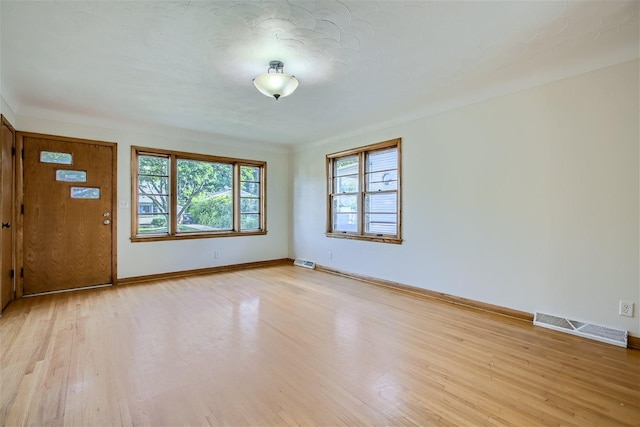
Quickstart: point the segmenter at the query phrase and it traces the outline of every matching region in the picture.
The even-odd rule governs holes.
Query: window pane
[[[335,178],[335,193],[353,193],[358,191],[358,179],[357,175],[353,176],[349,176],[339,177]]]
[[[338,213],[353,212],[357,212],[357,196],[353,195],[347,195],[349,196],[341,195],[337,195],[333,197],[333,212]]]
[[[259,208],[260,204],[259,203],[259,199],[248,199],[245,198],[241,199],[241,213],[259,213],[260,209]]]
[[[66,170],[56,170],[56,181],[75,182],[87,182],[87,176],[86,171]]]
[[[137,230],[138,234],[168,234],[169,226],[169,190],[170,188],[168,174],[169,164],[169,157],[163,157],[139,155],[138,160],[138,219]]]
[[[100,188],[82,187],[71,187],[71,198],[78,199],[100,199]]]
[[[228,164],[193,160],[177,159],[178,213],[178,231],[187,232],[229,230],[233,228],[233,166]]]
[[[380,172],[368,173],[366,177],[367,185],[367,191],[380,191],[397,190],[397,170],[392,170]]]
[[[357,214],[351,213],[346,214],[338,213],[333,214],[333,229],[337,231],[344,231],[357,232]]]
[[[245,230],[260,229],[260,214],[241,214],[241,229]]]
[[[240,171],[241,188],[240,197],[240,230],[258,230],[261,228],[260,215],[260,168],[253,166],[241,166]]]
[[[188,203],[201,196],[211,196],[227,192],[231,193],[233,186],[232,165],[219,163],[191,160],[178,159],[177,164],[178,200],[179,205],[187,206]]]
[[[138,175],[160,175],[164,176],[168,175],[169,159],[165,157],[148,156],[140,155],[138,158]]]
[[[153,195],[147,196],[143,195],[139,195],[138,200],[138,234],[168,233],[168,225],[169,197],[166,195]]]
[[[397,220],[395,214],[370,214],[365,216],[365,232],[369,233],[384,234],[390,234],[394,235],[397,234]]]
[[[259,176],[260,178],[259,167],[249,166],[241,166],[241,181],[249,181],[258,182],[260,181]]]
[[[72,165],[72,153],[51,152],[45,151],[40,151],[40,161],[44,163],[48,163],[63,164]]]
[[[394,192],[390,193],[374,193],[365,195],[365,213],[396,213],[397,209],[397,193]]]
[[[165,194],[165,195],[169,193],[169,177],[154,176],[142,175],[139,178],[139,193],[142,194]]]
[[[377,151],[367,154],[366,171],[369,172],[382,171],[386,170],[397,169],[398,165],[397,160],[397,148],[387,150]]]
[[[138,199],[138,209],[139,213],[158,213],[165,214],[169,212],[169,197],[166,195],[140,195]]]
[[[357,176],[359,170],[358,167],[358,156],[352,156],[338,159],[334,160],[334,176],[355,175]]]
[[[138,234],[168,234],[168,214],[138,214]]]
[[[254,196],[258,197],[259,195],[260,185],[259,183],[247,182],[242,182],[242,188],[241,197]]]
[[[182,223],[179,222],[178,230],[186,232],[193,231],[208,231],[231,230],[233,227],[233,197],[230,191],[225,191],[198,200],[192,203],[184,212],[181,219]]]

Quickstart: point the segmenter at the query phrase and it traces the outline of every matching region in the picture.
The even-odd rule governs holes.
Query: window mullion
[[[359,235],[363,235],[364,231],[364,227],[365,193],[365,174],[366,168],[365,164],[366,158],[366,152],[360,152],[358,155],[358,164],[359,168],[358,179],[358,207],[357,205],[358,213],[358,225],[357,229]]]
[[[334,174],[333,171],[335,160],[332,158],[327,157],[325,167],[327,179],[326,186],[327,184],[326,211],[326,225],[325,229],[327,233],[333,232],[333,187],[334,189],[333,178]]]
[[[233,231],[238,232],[241,230],[240,224],[241,220],[241,213],[240,215],[241,208],[240,197],[241,193],[240,172],[240,167],[239,163],[234,163],[233,166],[233,202],[232,200],[233,206],[232,210],[233,214],[233,220],[232,218],[233,227]]]
[[[170,181],[170,203],[168,215],[169,227],[169,234],[174,237],[177,233],[177,220],[176,215],[178,211],[177,206],[178,194],[177,171],[177,159],[175,155],[170,155],[169,179]]]

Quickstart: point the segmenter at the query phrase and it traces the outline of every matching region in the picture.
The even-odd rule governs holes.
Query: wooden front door
[[[15,139],[15,132],[13,128],[6,119],[2,116],[1,120],[2,126],[0,133],[1,146],[0,155],[2,170],[0,177],[0,189],[1,193],[0,208],[0,218],[2,225],[0,232],[0,311],[14,298],[14,232],[15,228],[14,213],[14,187],[15,165],[14,161]]]
[[[115,247],[112,236],[115,219],[114,201],[116,144],[30,134],[26,134],[21,138],[24,151],[23,170],[24,209],[23,224],[23,295],[79,288],[113,283]]]

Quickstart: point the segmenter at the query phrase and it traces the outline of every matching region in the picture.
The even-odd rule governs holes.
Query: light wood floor
[[[0,319],[1,343],[1,422],[5,425],[64,425],[87,426],[138,425],[457,425],[638,425],[640,421],[640,353],[534,327],[526,322],[405,295],[338,276],[287,266],[272,267],[23,299],[13,303]]]

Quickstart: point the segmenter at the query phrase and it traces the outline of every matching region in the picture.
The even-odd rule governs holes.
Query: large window
[[[400,165],[401,139],[396,139],[376,144],[327,155],[328,197],[327,236],[378,241],[392,243],[401,243],[401,230]]]
[[[241,235],[265,234],[265,186],[266,162],[209,156],[137,147],[132,147],[133,176],[132,201],[132,241]]]

